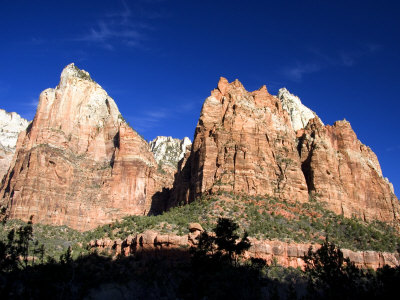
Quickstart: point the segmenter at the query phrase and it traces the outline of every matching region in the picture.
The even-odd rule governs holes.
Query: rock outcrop
[[[18,136],[18,135],[28,127],[29,121],[21,117],[21,116],[14,112],[9,113],[2,109],[0,109],[0,182],[3,177],[7,172],[14,154],[15,152]]]
[[[1,204],[7,208],[8,217],[28,220],[32,214],[34,222],[38,222],[57,225],[66,225],[79,230],[87,230],[125,216],[135,214],[147,214],[152,208],[153,201],[164,186],[172,185],[172,178],[168,178],[157,171],[157,164],[147,144],[123,119],[113,99],[96,83],[91,79],[88,73],[77,68],[74,64],[70,64],[63,70],[59,85],[54,89],[47,89],[41,93],[37,112],[32,124],[25,133],[19,136],[15,158],[5,178],[0,191]]]
[[[316,114],[307,107],[301,103],[301,100],[296,96],[292,94],[285,88],[281,88],[278,92],[277,98],[278,97],[282,104],[282,108],[288,112],[290,117],[293,130],[297,131],[305,127],[311,119],[315,118]]]
[[[189,202],[203,193],[222,191],[248,194],[273,195],[291,201],[308,201],[309,195],[327,203],[327,208],[347,217],[358,216],[368,221],[379,220],[399,225],[400,221],[400,205],[388,180],[383,178],[377,157],[370,148],[364,145],[358,140],[349,123],[345,121],[336,122],[333,126],[324,125],[317,115],[302,104],[299,98],[291,94],[285,89],[281,89],[276,97],[269,94],[265,86],[254,92],[247,92],[239,81],[229,82],[221,77],[217,87],[205,101],[196,130],[191,152],[185,156],[178,168],[177,181],[173,192],[175,203]]]
[[[384,221],[398,225],[400,220],[400,206],[391,186],[387,179],[383,177],[379,162],[373,151],[358,140],[348,121],[338,121],[332,126],[328,125],[324,126],[317,116],[309,122],[305,129],[298,132],[299,138],[299,152],[301,156],[302,166],[310,192],[314,193],[318,199],[327,203],[327,207],[338,214],[342,214],[347,217],[357,216],[367,221],[376,220]]]
[[[178,176],[180,181],[175,191],[176,202],[189,202],[202,193],[209,192],[224,191],[249,194],[274,195],[293,201],[308,201],[307,185],[301,169],[301,164],[297,149],[296,135],[287,111],[283,109],[281,101],[276,97],[269,94],[265,86],[254,92],[247,92],[239,80],[229,83],[225,78],[221,78],[218,84],[218,89],[213,90],[210,97],[205,100],[196,129],[191,153],[185,165],[181,165]]]
[[[170,137],[162,136],[157,136],[154,140],[149,142],[150,148],[154,155],[155,159],[159,165],[167,165],[176,168],[179,162],[184,156],[187,150],[187,148],[191,146],[191,140],[187,137],[183,138],[182,140]]]
[[[124,239],[112,240],[108,238],[99,239],[90,241],[88,246],[91,251],[95,250],[127,256],[148,253],[148,255],[165,255],[169,256],[173,255],[175,249],[181,250],[180,257],[189,258],[189,247],[196,247],[200,230],[193,230],[188,235],[180,236],[173,234],[162,234],[153,230],[147,230],[141,234],[131,235]],[[305,264],[303,258],[311,245],[315,252],[321,246],[317,244],[309,244],[289,243],[272,240],[258,240],[250,237],[251,247],[244,254],[245,259],[254,258],[264,259],[269,265],[275,261],[280,265],[285,267],[304,268]],[[395,267],[400,265],[400,257],[398,253],[381,252],[371,251],[354,251],[346,249],[342,249],[344,256],[354,262],[357,267],[377,269],[387,265],[391,267]],[[186,255],[181,254],[186,251]]]

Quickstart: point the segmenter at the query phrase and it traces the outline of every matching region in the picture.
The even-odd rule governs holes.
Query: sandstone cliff
[[[229,191],[237,193],[269,195],[274,195],[294,201],[308,201],[307,185],[301,169],[301,162],[297,150],[296,135],[293,129],[289,115],[283,108],[279,99],[269,94],[265,86],[254,92],[247,92],[239,80],[229,83],[225,78],[221,78],[217,87],[204,102],[196,130],[191,153],[185,165],[181,166],[179,187],[175,190],[177,201],[191,202],[196,196],[206,192]]]
[[[29,121],[23,118],[15,112],[9,113],[2,109],[0,109],[0,182],[8,170],[12,159],[15,152],[18,136],[21,132],[27,128]]]
[[[172,183],[172,178],[167,178],[157,171],[157,164],[146,142],[131,128],[125,123],[113,99],[96,83],[91,79],[88,73],[77,68],[74,64],[70,64],[63,70],[59,85],[54,89],[47,89],[41,93],[37,112],[32,124],[25,133],[19,136],[16,155],[2,185],[0,192],[1,204],[6,207],[9,217],[27,220],[33,214],[35,222],[69,226],[79,230],[87,230],[127,215],[136,214],[147,214],[152,208],[152,201],[156,193]]]
[[[392,186],[383,176],[377,157],[371,149],[360,142],[351,127],[350,123],[345,120],[336,122],[333,126],[323,125],[317,117],[310,121],[304,130],[298,132],[299,138],[299,151],[302,161],[302,167],[310,191],[316,194],[318,199],[326,202],[329,208],[338,214],[342,214],[347,217],[357,216],[367,221],[376,220],[392,222],[398,225],[400,220],[400,207],[399,202],[393,192]]]
[[[398,226],[400,219],[400,208],[399,203],[388,180],[383,177],[377,157],[370,148],[364,145],[358,140],[349,123],[345,121],[336,122],[333,126],[324,125],[317,115],[302,104],[299,98],[291,94],[285,89],[281,89],[276,97],[269,94],[265,86],[254,92],[247,92],[239,81],[229,82],[221,77],[217,89],[213,90],[210,97],[205,100],[196,129],[191,153],[186,155],[178,168],[178,173],[173,195],[176,203],[189,202],[204,193],[220,191],[258,195],[270,194],[291,201],[308,201],[309,195],[327,203],[328,208],[347,217],[357,216],[367,220],[381,220]]]

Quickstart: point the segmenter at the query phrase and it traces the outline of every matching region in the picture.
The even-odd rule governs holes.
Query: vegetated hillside
[[[328,235],[330,241],[340,247],[355,250],[369,250],[395,252],[400,248],[400,236],[392,227],[380,221],[365,222],[357,218],[345,218],[324,208],[324,204],[318,201],[318,197],[311,197],[307,203],[294,203],[267,196],[252,196],[221,192],[215,195],[204,196],[189,204],[173,208],[163,214],[155,216],[130,216],[109,225],[102,226],[90,231],[80,232],[64,226],[56,226],[35,224],[33,232],[34,240],[40,244],[44,244],[47,255],[57,258],[71,246],[75,257],[88,252],[86,245],[90,240],[108,237],[112,239],[125,238],[131,234],[141,233],[147,229],[154,229],[162,233],[172,233],[183,235],[188,233],[188,224],[192,222],[199,222],[205,230],[210,231],[216,224],[219,217],[229,218],[238,223],[241,231],[247,231],[250,237],[254,237],[258,239],[274,239],[289,242],[313,242],[321,244]],[[0,226],[0,237],[4,242],[7,238],[7,234],[11,228],[17,228],[24,223],[16,220],[11,220]]]

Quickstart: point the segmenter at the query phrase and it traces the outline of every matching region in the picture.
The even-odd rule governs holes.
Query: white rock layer
[[[164,164],[176,167],[178,163],[184,156],[186,152],[186,148],[192,144],[191,140],[187,136],[182,140],[170,137],[163,136],[159,136],[149,143],[151,151],[154,153],[154,156],[158,164]]]
[[[294,130],[296,131],[303,128],[308,124],[309,120],[317,116],[314,112],[301,103],[300,99],[296,96],[292,94],[285,88],[281,88],[278,92],[277,98],[281,101],[283,109],[284,109],[288,112],[291,119],[292,125]]]
[[[4,175],[7,171],[10,163],[14,154],[19,133],[27,128],[29,121],[21,117],[21,116],[14,112],[9,113],[2,109],[0,109],[0,182]]]

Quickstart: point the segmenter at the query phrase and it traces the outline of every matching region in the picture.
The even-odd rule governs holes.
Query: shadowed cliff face
[[[91,79],[88,73],[70,64],[63,70],[59,85],[54,89],[47,89],[41,93],[38,109],[32,125],[19,137],[16,154],[0,192],[2,204],[8,208],[9,217],[27,220],[34,214],[34,221],[58,225],[66,225],[79,230],[87,230],[130,214],[147,214],[150,208],[152,196],[164,185],[171,184],[171,180],[158,173],[156,163],[147,143],[131,128],[124,121],[113,99],[96,83]]]
[[[284,88],[276,98],[269,94],[265,86],[255,92],[247,92],[239,81],[229,82],[222,77],[218,84],[218,89],[213,90],[210,97],[205,100],[196,129],[191,153],[186,155],[178,167],[178,172],[173,194],[175,203],[190,202],[203,193],[222,191],[255,195],[273,195],[291,201],[307,202],[309,194],[321,201],[328,202],[328,208],[347,217],[355,215],[366,220],[379,220],[399,225],[400,206],[388,180],[382,177],[382,173],[376,156],[371,149],[360,142],[347,121],[339,121],[332,126],[324,125],[314,113],[303,105],[298,98],[292,95]]]

